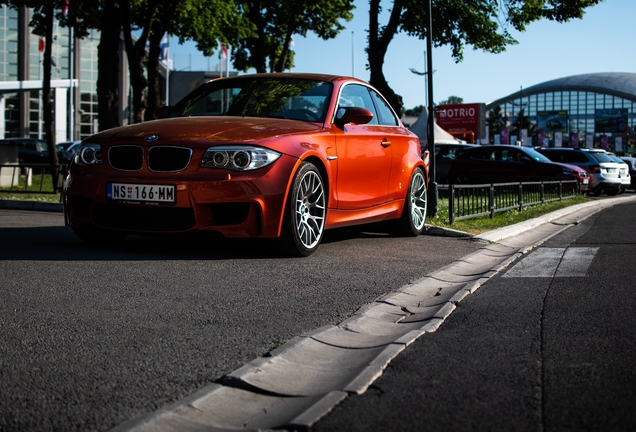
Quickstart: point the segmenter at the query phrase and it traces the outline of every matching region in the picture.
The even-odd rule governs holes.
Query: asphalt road
[[[604,210],[552,238],[458,304],[457,308],[437,331],[420,337],[389,364],[383,375],[362,395],[349,397],[311,429],[315,431],[392,431],[636,431],[636,300],[633,265],[636,260],[636,204],[632,202]],[[537,264],[559,264],[547,276]],[[593,257],[588,263],[583,257]]]
[[[301,260],[276,257],[264,242],[205,239],[155,239],[134,237],[115,247],[96,247],[81,242],[63,225],[62,214],[0,209],[0,405],[0,431],[105,431],[141,413],[152,411],[189,394],[299,334],[329,324],[339,324],[361,306],[478,249],[481,245],[466,239],[442,237],[392,238],[381,232],[341,230],[330,233],[315,255]]]

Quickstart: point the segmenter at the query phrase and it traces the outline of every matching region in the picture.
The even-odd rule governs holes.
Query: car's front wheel
[[[323,237],[326,212],[326,193],[324,184],[321,174],[313,164],[304,161],[295,174],[285,211],[285,217],[282,235],[280,240],[285,251],[294,256],[309,256],[317,249]]]
[[[425,219],[427,211],[427,188],[424,174],[421,168],[417,168],[412,175],[405,200],[401,217],[396,223],[397,233],[401,235],[410,236],[416,236],[422,234],[425,228]]]

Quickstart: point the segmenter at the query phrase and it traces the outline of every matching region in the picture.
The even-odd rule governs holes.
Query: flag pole
[[[170,72],[169,51],[169,38],[170,36],[168,32],[167,35],[167,54],[165,59],[166,63],[166,74],[165,78],[166,82],[165,87],[165,105],[168,106],[169,104],[169,88]]]

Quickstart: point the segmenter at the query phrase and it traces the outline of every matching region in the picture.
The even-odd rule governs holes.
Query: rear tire
[[[316,251],[323,237],[326,212],[326,192],[321,174],[313,164],[304,161],[295,174],[285,211],[283,230],[280,241],[282,248],[292,256],[301,257],[309,256]]]
[[[620,189],[614,189],[606,191],[606,192],[608,196],[617,196],[619,193]]]
[[[406,236],[417,236],[423,233],[425,229],[425,220],[427,212],[427,190],[425,178],[422,169],[418,167],[414,172],[411,178],[409,186],[405,199],[401,217],[396,222],[396,234]]]

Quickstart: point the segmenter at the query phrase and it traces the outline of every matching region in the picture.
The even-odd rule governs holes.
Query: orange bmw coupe
[[[428,151],[422,156],[418,137],[405,128],[381,94],[365,82],[353,78],[313,74],[255,74],[212,80],[195,90],[173,106],[160,108],[155,114],[156,120],[103,131],[84,140],[75,155],[64,180],[63,195],[65,222],[82,240],[103,242],[124,238],[127,234],[150,235],[211,231],[229,238],[274,238],[292,256],[308,256],[317,249],[326,229],[389,220],[397,234],[415,236],[421,234],[425,228],[428,169]]]

